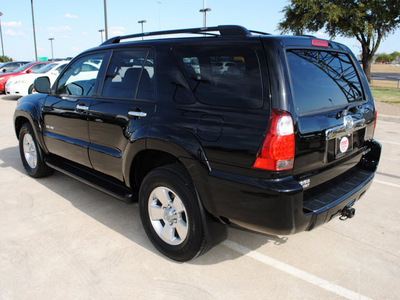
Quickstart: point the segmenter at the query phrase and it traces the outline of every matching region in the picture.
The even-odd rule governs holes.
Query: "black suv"
[[[65,68],[51,88],[46,77],[37,78],[34,88],[40,93],[21,98],[15,111],[14,122],[23,164],[30,177],[48,176],[55,169],[127,202],[138,199],[141,220],[148,237],[158,250],[174,260],[185,261],[195,257],[226,237],[226,223],[269,234],[289,234],[312,229],[338,216],[348,218],[354,215],[353,205],[371,185],[380,157],[381,145],[373,140],[376,121],[376,110],[367,80],[355,57],[345,45],[308,36],[274,36],[231,25],[225,26],[146,33],[111,38],[102,44],[79,55]],[[201,36],[165,38],[169,34],[200,34]],[[163,35],[163,39],[148,39],[157,35]],[[122,42],[134,38],[140,40]]]

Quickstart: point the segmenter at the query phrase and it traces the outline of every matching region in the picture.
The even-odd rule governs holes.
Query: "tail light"
[[[373,100],[374,108],[374,118],[375,116],[374,125],[373,136],[371,137],[374,137],[375,133],[375,131],[377,123],[377,112],[375,100]]]
[[[295,147],[294,124],[292,117],[288,112],[274,109],[271,112],[270,123],[261,149],[258,154],[255,162],[253,168],[277,171],[289,170],[293,168],[294,160]]]

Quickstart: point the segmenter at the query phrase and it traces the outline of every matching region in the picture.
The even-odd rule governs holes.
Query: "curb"
[[[394,116],[384,115],[380,115],[379,112],[377,118],[379,123],[379,120],[390,122],[396,123],[400,123],[400,117]]]

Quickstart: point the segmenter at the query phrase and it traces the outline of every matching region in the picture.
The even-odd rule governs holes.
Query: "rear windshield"
[[[297,113],[302,114],[319,110],[326,110],[337,107],[348,105],[349,103],[362,100],[362,90],[360,82],[355,69],[350,58],[347,54],[335,52],[319,51],[304,49],[299,50],[288,50],[287,55],[293,91],[296,105]]]

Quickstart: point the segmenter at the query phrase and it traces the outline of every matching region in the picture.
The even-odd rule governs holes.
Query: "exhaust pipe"
[[[346,220],[354,217],[355,213],[355,209],[351,207],[345,207],[341,212],[340,220]]]

